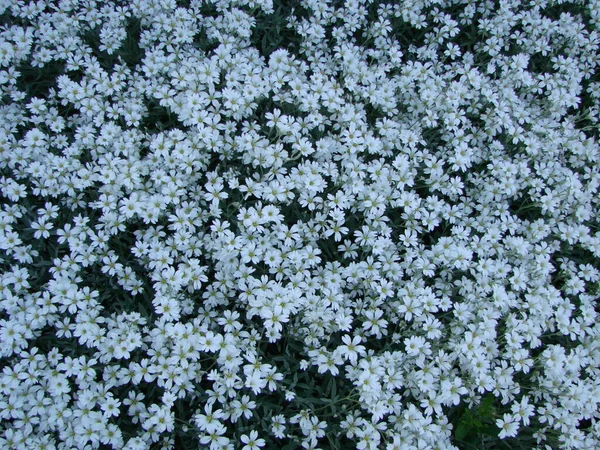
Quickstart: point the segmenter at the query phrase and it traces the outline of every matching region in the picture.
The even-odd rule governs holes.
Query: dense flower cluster
[[[0,281],[0,448],[31,449],[263,448],[454,449],[474,433],[485,434],[478,445],[514,438],[533,448],[591,449],[600,447],[600,264],[599,196],[600,1],[325,1],[224,0],[0,1],[0,86],[3,102],[0,111],[0,246],[3,254]],[[480,411],[482,423],[466,423],[472,411]]]

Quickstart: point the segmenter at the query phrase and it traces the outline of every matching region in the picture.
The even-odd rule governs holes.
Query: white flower
[[[500,429],[499,438],[504,439],[508,437],[512,437],[516,436],[519,428],[519,424],[513,415],[506,413],[503,415],[503,419],[497,419],[496,424]]]
[[[245,434],[242,435],[241,438],[242,443],[247,444],[242,447],[242,450],[257,450],[265,445],[265,440],[261,438],[258,438],[258,432],[254,431],[251,431],[249,436]]]
[[[105,418],[109,418],[113,416],[119,416],[119,411],[120,401],[111,396],[108,396],[101,405],[102,412]]]
[[[54,227],[53,223],[46,221],[43,217],[38,220],[31,223],[31,227],[34,231],[34,236],[36,239],[45,238],[43,239],[49,238],[50,234],[50,230]]]
[[[529,403],[529,397],[524,395],[519,403],[514,403],[511,407],[512,413],[522,421],[524,426],[529,426],[530,422],[529,418],[533,415],[535,411],[535,407]]]
[[[231,404],[233,410],[232,414],[238,417],[244,416],[246,419],[250,419],[253,415],[252,409],[253,411],[257,406],[256,402],[251,400],[248,395],[243,395],[241,400],[234,400]]]
[[[285,431],[286,427],[285,426],[286,420],[284,416],[280,414],[281,415],[276,415],[271,418],[272,423],[271,428],[273,433],[276,438],[281,439],[285,437]]]
[[[426,354],[431,353],[430,347],[431,345],[426,339],[420,336],[412,336],[412,337],[405,339],[404,343],[406,348],[406,353],[411,356],[416,356],[420,354]]]
[[[283,310],[280,305],[276,305],[270,308],[266,307],[261,310],[261,316],[264,320],[264,326],[268,329],[273,329],[278,332],[281,332],[283,328],[283,323],[289,322],[289,316],[283,312]]]
[[[356,363],[359,355],[364,355],[366,352],[364,346],[360,345],[362,341],[361,337],[357,335],[351,338],[350,335],[343,335],[342,338],[343,345],[339,346],[336,351],[343,357],[348,360],[352,363]]]

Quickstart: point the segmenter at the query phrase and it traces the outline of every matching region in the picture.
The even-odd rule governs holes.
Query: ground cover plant
[[[34,1],[0,0],[0,265],[0,448],[13,449],[519,449],[600,449],[599,196],[600,1],[349,0],[230,0]]]

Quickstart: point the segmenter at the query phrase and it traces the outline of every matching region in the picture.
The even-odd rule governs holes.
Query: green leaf
[[[458,425],[456,429],[455,434],[456,439],[460,440],[464,440],[466,437],[471,431],[471,429],[469,425],[465,422],[461,420]]]
[[[329,399],[325,399],[313,397],[304,397],[306,400],[312,403],[321,404],[327,404],[330,402]]]
[[[485,397],[479,406],[477,414],[483,419],[492,419],[495,415],[495,409],[493,405],[495,398],[490,395]]]
[[[331,448],[333,449],[337,449],[339,448],[339,444],[338,440],[334,439],[334,437],[330,435],[332,434],[328,434],[326,435],[329,442]]]
[[[479,430],[481,433],[491,437],[497,437],[498,435],[498,430],[496,427],[489,425],[484,425],[486,426],[482,426],[480,430]]]
[[[282,408],[283,407],[279,404],[274,403],[269,401],[261,400],[260,405],[260,406],[267,407],[269,408],[278,410]]]
[[[282,450],[294,450],[298,448],[298,444],[297,443],[292,441],[283,447]]]

